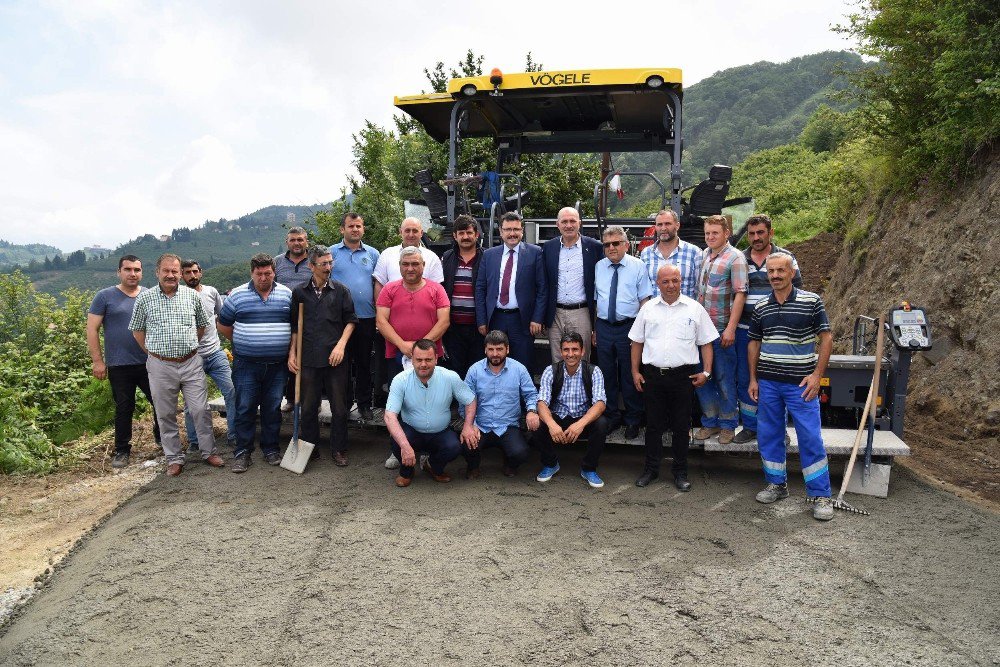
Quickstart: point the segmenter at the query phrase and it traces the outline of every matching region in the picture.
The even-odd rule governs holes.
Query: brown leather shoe
[[[219,468],[225,466],[224,461],[221,456],[214,454],[202,460],[207,464],[213,467]]]
[[[481,478],[481,470],[478,468],[473,468],[471,469],[467,469],[465,474],[465,478],[469,480],[475,480]]]
[[[344,467],[348,466],[348,460],[345,453],[341,452],[334,452],[333,458],[335,465],[339,467]]]
[[[166,472],[167,476],[175,477],[182,473],[183,468],[183,464],[176,463],[168,465]]]
[[[510,478],[515,477],[517,473],[517,469],[506,465],[502,466],[502,474],[506,477]]]
[[[412,482],[412,478],[400,476],[396,476],[395,483],[397,487],[404,488],[409,486]]]
[[[436,481],[440,483],[445,483],[450,482],[452,478],[446,473],[439,474],[434,473],[429,461],[425,461],[421,468]]]

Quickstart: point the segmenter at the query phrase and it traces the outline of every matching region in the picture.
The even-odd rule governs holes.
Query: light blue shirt
[[[372,274],[380,253],[373,248],[363,244],[356,250],[351,250],[343,241],[329,248],[334,262],[331,278],[344,284],[349,289],[354,303],[355,313],[358,318],[375,318],[375,311]]]
[[[512,249],[504,244],[504,250],[501,257],[498,290],[498,295],[496,307],[507,309],[517,309],[518,305],[515,287],[519,255],[522,245],[520,243]],[[514,251],[513,258],[513,262],[509,288],[509,299],[507,304],[500,303],[500,295],[502,291],[504,270],[511,250]]]
[[[619,263],[616,308],[617,320],[635,318],[639,311],[641,300],[652,296],[653,292],[645,264],[639,259],[626,254]],[[598,318],[607,320],[610,290],[615,270],[607,257],[597,263],[595,269],[595,295],[597,307],[596,312]]]
[[[510,427],[518,427],[521,414],[521,401],[523,400],[528,410],[536,410],[538,395],[530,374],[524,365],[509,356],[499,373],[494,373],[488,359],[484,359],[472,365],[466,375],[466,383],[476,395],[477,403],[476,423],[482,431],[495,433],[500,436]]]
[[[468,405],[477,397],[456,372],[438,366],[434,370],[426,386],[418,377],[414,369],[410,368],[397,375],[392,382],[385,410],[399,415],[401,420],[419,432],[429,434],[438,433],[447,429],[451,421],[451,405],[453,400],[457,400],[460,405]]]
[[[572,246],[565,246],[560,237],[557,292],[557,304],[565,304],[569,305],[586,302],[586,293],[584,285],[584,271],[582,241],[582,237],[578,237],[577,241]]]

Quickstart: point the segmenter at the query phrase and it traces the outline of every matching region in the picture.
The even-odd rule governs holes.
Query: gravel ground
[[[1000,567],[1000,516],[925,485],[897,466],[889,499],[850,497],[873,513],[869,518],[841,512],[824,525],[811,519],[800,477],[791,481],[792,498],[768,507],[752,501],[762,482],[756,459],[692,454],[692,493],[682,494],[661,480],[643,490],[632,485],[643,461],[637,448],[616,447],[607,452],[601,469],[608,486],[591,491],[578,476],[580,447],[562,454],[563,471],[545,486],[534,481],[534,463],[513,480],[501,477],[496,453],[486,454],[482,480],[465,481],[460,462],[452,463],[453,483],[440,485],[421,473],[409,489],[396,489],[384,467],[384,435],[355,433],[350,468],[334,468],[328,455],[300,477],[257,461],[245,476],[191,464],[178,479],[157,478],[82,542],[22,611],[0,631],[0,665],[147,665],[613,664],[620,665],[685,664],[941,665],[1000,664]]]

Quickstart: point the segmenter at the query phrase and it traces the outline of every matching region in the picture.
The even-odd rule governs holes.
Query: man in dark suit
[[[578,211],[572,207],[565,207],[559,211],[556,222],[561,235],[546,242],[542,247],[549,290],[545,318],[553,363],[558,363],[562,358],[560,342],[564,333],[573,330],[579,332],[584,341],[584,360],[590,360],[594,317],[594,304],[595,266],[604,256],[601,241],[580,234],[581,222]]]
[[[514,212],[503,215],[501,219],[501,236],[505,244],[485,250],[477,277],[475,295],[476,320],[480,334],[484,335],[491,330],[500,330],[507,334],[510,342],[510,355],[533,372],[533,337],[542,331],[547,295],[546,279],[541,249],[533,245],[523,243],[523,219]]]
[[[445,279],[442,284],[451,302],[450,325],[443,338],[448,367],[464,378],[470,366],[484,356],[484,337],[477,329],[475,301],[475,287],[483,252],[479,245],[480,229],[477,221],[470,215],[463,214],[456,217],[453,227],[454,247],[445,252],[441,259]]]

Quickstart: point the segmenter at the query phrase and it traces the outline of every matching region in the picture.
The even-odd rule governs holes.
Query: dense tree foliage
[[[900,171],[915,178],[926,173],[949,181],[966,173],[977,157],[1000,137],[1000,4],[995,0],[860,0],[860,10],[838,29],[860,41],[862,53],[879,59],[882,66],[856,71],[853,76],[865,126],[883,142],[891,157],[900,161]]]

